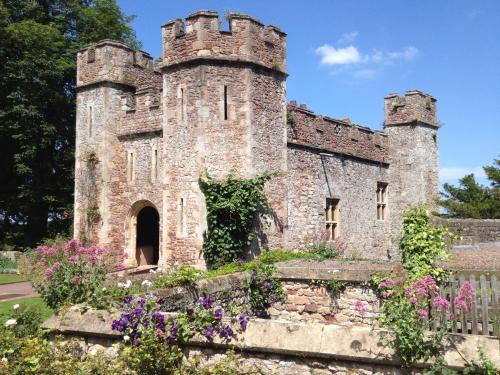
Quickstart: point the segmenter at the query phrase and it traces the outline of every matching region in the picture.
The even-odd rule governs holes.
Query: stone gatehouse
[[[431,95],[415,90],[407,91],[404,96],[390,94],[384,98],[385,116],[383,132],[355,124],[348,119],[336,119],[316,114],[303,105],[286,102],[286,33],[243,14],[229,14],[230,31],[221,31],[217,12],[201,11],[162,25],[163,54],[155,63],[147,52],[133,50],[124,44],[106,39],[78,52],[74,236],[110,246],[117,254],[127,251],[129,265],[184,263],[203,267],[202,246],[206,220],[206,206],[197,181],[204,171],[216,178],[224,178],[230,173],[240,177],[253,177],[264,172],[283,172],[266,185],[266,193],[274,213],[254,247],[297,249],[319,240],[340,240],[350,253],[356,253],[366,258],[385,260],[399,255],[390,239],[400,231],[402,211],[419,203],[432,203],[438,195],[438,161],[436,101]]]

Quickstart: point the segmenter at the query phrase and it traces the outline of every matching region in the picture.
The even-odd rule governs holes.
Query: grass
[[[0,284],[4,284],[22,281],[28,280],[28,278],[26,275],[10,274],[0,274]]]
[[[47,319],[51,316],[53,312],[49,307],[45,305],[44,301],[39,297],[26,297],[28,298],[23,298],[4,302],[0,302],[0,317],[7,317],[12,313],[14,304],[19,304],[21,308],[26,308],[39,309],[42,315],[43,320]]]

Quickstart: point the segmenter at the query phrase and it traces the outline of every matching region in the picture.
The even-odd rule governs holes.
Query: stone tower
[[[285,92],[286,70],[285,33],[273,26],[265,26],[257,20],[245,15],[229,14],[229,31],[221,31],[217,12],[201,11],[188,16],[185,21],[178,19],[167,23],[162,27],[163,49],[161,68],[163,76],[163,172],[164,184],[163,197],[164,235],[163,250],[167,258],[193,264],[201,261],[200,251],[203,243],[203,233],[206,228],[206,210],[203,196],[198,185],[198,178],[206,171],[212,177],[223,178],[232,173],[239,177],[253,177],[267,171],[278,172],[286,170],[286,105]],[[282,238],[283,224],[286,220],[286,191],[284,177],[278,177],[267,185],[266,192],[275,214],[270,227],[261,239],[268,246],[279,246]]]
[[[401,97],[396,94],[390,94],[385,97],[384,105],[385,113],[384,132],[388,135],[389,145],[389,158],[390,166],[389,171],[391,184],[389,188],[390,204],[394,213],[391,217],[393,234],[398,234],[400,230],[402,214],[408,209],[422,203],[434,206],[439,195],[439,159],[437,137],[439,125],[436,118],[436,100],[431,95],[415,90],[406,91],[405,96]]]
[[[156,191],[160,186],[149,179],[141,180],[138,173],[139,186],[127,180],[127,151],[130,147],[130,140],[127,135],[132,129],[126,125],[132,123],[139,128],[141,123],[131,118],[145,106],[144,100],[152,87],[161,88],[161,74],[155,71],[151,56],[144,51],[135,51],[120,42],[105,40],[79,51],[77,57],[77,92],[75,190],[74,231],[75,237],[93,243],[109,245],[117,255],[124,250],[123,235],[125,230],[124,219],[128,214],[133,203],[140,200],[142,195],[149,193],[162,197]],[[139,159],[133,159],[135,170],[141,167]],[[154,127],[154,122],[148,121],[148,127]],[[161,200],[157,199],[154,203],[161,204]]]

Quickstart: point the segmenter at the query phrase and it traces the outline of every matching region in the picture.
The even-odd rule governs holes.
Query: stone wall
[[[288,150],[288,225],[286,234],[287,248],[305,248],[309,244],[324,241],[326,215],[325,211],[327,198],[339,199],[339,239],[347,248],[347,255],[355,254],[359,257],[371,259],[387,260],[394,255],[395,249],[390,237],[391,200],[388,206],[389,215],[383,220],[377,219],[377,182],[388,183],[391,189],[387,166],[377,163],[344,157],[334,154],[308,150],[291,146]]]
[[[453,232],[460,236],[460,238],[454,241],[454,245],[471,245],[486,244],[496,242],[500,242],[500,219],[449,219],[434,217],[433,216],[432,221],[435,225],[448,227]]]
[[[226,349],[232,348],[237,351],[236,358],[243,370],[253,366],[260,370],[262,374],[303,375],[358,374],[372,375],[379,374],[420,374],[424,371],[417,368],[401,370],[401,363],[392,349],[388,347],[386,339],[390,339],[390,332],[368,327],[346,327],[333,324],[307,323],[257,319],[251,319],[245,331],[228,345],[216,338],[213,343],[208,343],[204,338],[195,337],[184,347],[187,358],[197,357],[202,361],[210,362],[222,358]],[[44,327],[50,329],[53,335],[62,334],[64,338],[77,340],[86,353],[96,353],[103,350],[109,355],[114,355],[117,349],[110,346],[122,338],[116,332],[111,330],[111,322],[119,315],[103,311],[88,311],[83,314],[76,310],[70,310],[60,317],[53,317],[44,323]],[[499,338],[481,336],[450,334],[447,337],[450,343],[443,352],[446,363],[454,369],[462,369],[467,362],[473,361],[480,363],[477,348],[481,348],[489,360],[500,367]],[[419,366],[428,366],[428,363],[420,363]]]
[[[339,290],[338,295],[328,284],[310,280],[309,282],[299,282],[285,281],[283,286],[287,296],[286,301],[282,304],[277,304],[270,308],[269,312],[272,319],[283,319],[291,321],[311,321],[331,323],[343,325],[377,325],[377,319],[380,314],[380,305],[379,300],[370,288],[366,288],[359,284],[346,285]]]

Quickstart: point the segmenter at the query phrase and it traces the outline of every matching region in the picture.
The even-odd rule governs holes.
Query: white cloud
[[[370,79],[375,77],[377,73],[378,72],[374,69],[360,69],[353,74],[354,78],[359,79]]]
[[[345,33],[343,34],[338,41],[338,44],[341,45],[348,45],[352,44],[358,35],[358,32],[356,31],[351,31],[353,32]]]
[[[374,78],[384,66],[411,61],[418,57],[420,53],[419,49],[414,46],[408,46],[400,50],[386,52],[379,49],[373,48],[370,52],[362,53],[358,47],[352,44],[341,47],[336,47],[330,44],[325,44],[315,49],[315,53],[320,56],[320,64],[335,68],[329,73],[336,75],[342,72],[352,74],[353,78],[359,79]],[[347,33],[343,34],[339,40],[338,45],[342,45],[348,42],[352,43],[358,35],[357,31]]]
[[[321,64],[328,65],[340,65],[357,63],[361,61],[361,56],[357,48],[351,45],[347,47],[341,48],[336,48],[328,44],[325,44],[315,50],[315,53],[321,56]]]
[[[396,52],[389,52],[387,55],[389,59],[394,60],[403,60],[408,61],[412,60],[419,55],[419,51],[417,48],[413,46],[409,46],[404,49],[404,50]]]
[[[452,180],[458,180],[462,178],[466,175],[473,173],[476,178],[480,179],[484,179],[487,177],[482,167],[469,168],[459,167],[446,167],[440,169],[440,180],[443,182],[448,182]]]

